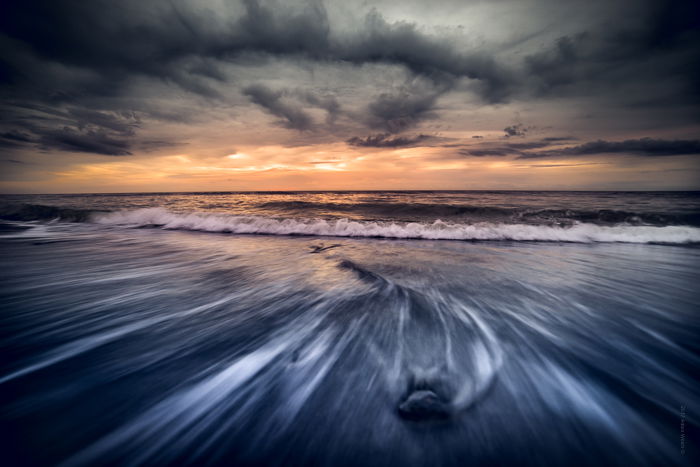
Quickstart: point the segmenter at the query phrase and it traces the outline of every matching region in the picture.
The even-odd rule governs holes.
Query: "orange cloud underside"
[[[510,158],[459,157],[441,147],[429,147],[396,149],[352,148],[342,143],[291,148],[282,146],[242,147],[235,151],[216,148],[177,153],[117,158],[91,158],[58,170],[48,170],[43,175],[42,186],[46,192],[91,192],[247,190],[347,190],[424,189],[606,189],[606,183],[612,187],[621,180],[643,182],[649,171],[668,170],[672,177],[683,178],[683,171],[674,171],[674,161],[637,161],[633,164],[614,164],[604,159],[519,160]],[[31,192],[36,183],[19,181],[6,182],[7,191]],[[689,177],[698,175],[691,170]]]

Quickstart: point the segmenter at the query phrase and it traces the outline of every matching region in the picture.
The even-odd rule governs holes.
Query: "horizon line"
[[[653,190],[594,190],[574,189],[570,190],[562,189],[422,189],[418,190],[402,189],[386,189],[364,190],[340,189],[334,190],[241,190],[187,191],[145,191],[123,192],[84,192],[62,193],[0,193],[0,196],[28,196],[45,195],[66,196],[89,195],[148,195],[169,194],[240,194],[289,193],[419,193],[442,192],[446,193],[463,192],[541,192],[598,193],[670,193],[677,192],[692,193],[696,192],[700,193],[700,189],[675,189]]]

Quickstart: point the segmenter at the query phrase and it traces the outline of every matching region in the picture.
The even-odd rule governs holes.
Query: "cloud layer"
[[[209,162],[226,147],[282,148],[317,147],[319,152],[338,149],[387,153],[399,148],[425,148],[427,166],[437,159],[537,159],[643,156],[649,158],[698,155],[696,136],[700,130],[700,6],[692,0],[625,0],[618,2],[497,1],[375,2],[352,4],[334,0],[148,1],[113,1],[28,0],[0,5],[0,160],[30,162],[32,167],[70,165],[74,155],[138,160],[188,151],[186,157]],[[306,161],[259,161],[249,167],[302,166]]]

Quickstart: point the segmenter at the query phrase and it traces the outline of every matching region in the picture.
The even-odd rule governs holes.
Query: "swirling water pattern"
[[[679,454],[679,406],[698,407],[698,294],[700,249],[695,246],[615,243],[461,242],[351,238],[228,235],[176,230],[124,228],[122,224],[13,221],[0,232],[0,351],[0,403],[5,457],[20,465],[170,464],[279,465],[359,465],[578,464],[694,464],[697,453]],[[691,410],[686,423],[698,423]]]

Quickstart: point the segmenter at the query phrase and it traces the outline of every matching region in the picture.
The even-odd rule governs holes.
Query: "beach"
[[[41,209],[13,206],[5,218],[24,212],[25,220],[5,220],[0,235],[2,362],[0,374],[0,404],[6,428],[5,452],[32,465],[91,465],[104,461],[132,465],[188,463],[243,465],[453,465],[507,463],[533,464],[564,463],[598,464],[691,462],[678,454],[679,409],[698,403],[693,376],[698,370],[697,313],[700,251],[692,241],[660,244],[641,241],[634,229],[658,229],[677,227],[692,239],[699,228],[687,225],[640,225],[630,221],[546,224],[565,236],[572,229],[617,229],[626,232],[628,242],[592,240],[544,241],[501,239],[468,241],[342,236],[231,233],[233,226],[246,224],[239,216],[262,216],[263,212],[189,212],[168,206],[164,196],[137,197],[145,206],[126,210],[114,209],[113,200],[95,195],[92,204],[66,197],[58,204],[66,219],[25,219]],[[345,222],[432,225],[438,219],[377,219],[345,207]],[[268,225],[337,224],[337,214],[302,217],[288,213],[286,219],[268,215]],[[502,233],[508,224],[469,221],[464,209],[440,222]],[[159,225],[152,216],[177,218],[193,228]],[[179,194],[180,204],[193,203],[192,195]],[[220,204],[239,195],[218,195]],[[540,223],[510,225],[543,227]]]

